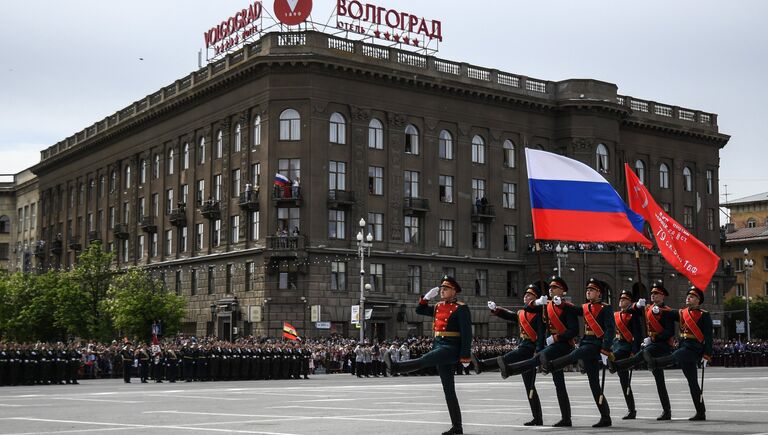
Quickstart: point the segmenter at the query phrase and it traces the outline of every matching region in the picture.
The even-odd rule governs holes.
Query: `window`
[[[706,170],[706,180],[707,186],[706,191],[707,189],[707,194],[713,194],[714,178],[714,171],[712,170]]]
[[[662,202],[661,205],[662,208],[665,213],[670,214],[671,212],[671,204],[666,202]]]
[[[168,155],[166,165],[166,174],[169,175],[173,175],[174,173],[174,159],[175,157],[173,148],[172,148],[168,150]]]
[[[298,280],[296,272],[290,272],[280,271],[278,279],[278,288],[282,290],[293,290],[297,289]]]
[[[250,220],[251,224],[251,228],[250,235],[252,241],[257,241],[260,237],[260,233],[259,229],[260,225],[260,211],[251,212]]]
[[[404,194],[405,198],[419,198],[419,172],[415,171],[404,171]]]
[[[230,217],[230,241],[232,244],[239,243],[240,226],[239,225],[240,215],[235,215]]]
[[[216,201],[221,201],[222,193],[222,175],[217,173],[214,177],[213,181],[214,199]]]
[[[188,202],[189,188],[188,184],[182,184],[181,187],[181,191],[180,200],[181,204],[182,204],[186,205]]]
[[[153,163],[152,167],[153,179],[159,179],[160,175],[160,158],[159,154],[155,153],[153,157]]]
[[[147,162],[145,159],[141,159],[140,164],[139,180],[139,184],[142,185],[146,183],[147,173]]]
[[[99,198],[103,197],[105,191],[106,177],[102,174],[99,178],[98,190],[97,194]]]
[[[511,252],[516,252],[517,242],[517,231],[515,225],[504,225],[504,238],[503,243],[504,247],[504,251]]]
[[[346,162],[330,161],[329,164],[329,190],[338,190],[345,191],[346,189],[345,177],[346,171]]]
[[[513,142],[509,140],[505,140],[503,144],[504,167],[510,168],[514,168],[516,163],[515,160],[515,146]]]
[[[345,119],[339,112],[335,112],[330,116],[329,131],[329,139],[330,143],[341,144],[346,144],[345,135]]]
[[[171,255],[173,252],[173,231],[172,229],[170,230],[165,230],[164,247],[164,255]]]
[[[419,155],[419,133],[417,128],[411,124],[408,124],[405,129],[405,153],[410,154]]]
[[[421,266],[408,266],[408,293],[418,294],[421,289]]]
[[[156,257],[158,254],[158,232],[157,234],[156,232],[151,234],[150,243],[150,254],[148,254],[152,257]]]
[[[300,178],[300,159],[278,159],[278,172],[283,175],[294,181]]]
[[[504,182],[503,185],[503,208],[512,209],[516,208],[516,184],[512,183],[508,183]]]
[[[174,194],[173,189],[167,189],[166,191],[165,206],[165,213],[168,214],[174,209]]]
[[[374,149],[383,149],[383,126],[380,120],[374,118],[369,122],[368,135],[368,147]]]
[[[383,168],[381,167],[369,166],[369,175],[368,179],[369,189],[369,194],[374,195],[383,195]]]
[[[125,168],[125,178],[124,183],[125,189],[130,189],[131,187],[131,168],[128,164]]]
[[[179,242],[179,252],[186,252],[188,247],[188,229],[185,225],[185,227],[181,227],[180,231]]]
[[[0,243],[0,260],[9,260],[10,258],[10,254],[9,256],[10,250],[10,244],[8,243]]]
[[[441,219],[439,222],[439,247],[447,247],[449,248],[454,246],[453,235],[454,221]]]
[[[331,261],[331,290],[338,291],[347,291],[346,272],[346,263],[338,261]]]
[[[745,292],[745,288],[744,284],[740,283],[737,283],[736,286],[736,296],[740,297],[744,297],[746,293]]]
[[[198,166],[199,165],[201,165],[205,163],[206,146],[205,141],[205,137],[200,137],[198,144],[197,159]]]
[[[711,208],[707,210],[707,229],[711,231],[715,230],[715,210]]]
[[[329,239],[345,239],[345,212],[342,210],[336,210],[332,209],[328,211],[329,215],[328,222],[328,235]]]
[[[231,180],[231,188],[230,197],[238,197],[241,191],[240,188],[241,175],[241,171],[239,168],[232,171]]]
[[[221,243],[221,234],[222,226],[221,219],[217,219],[213,221],[212,241],[213,247],[219,247]]]
[[[254,274],[255,270],[255,266],[254,262],[250,261],[246,261],[244,267],[244,290],[247,292],[252,290],[252,281]]]
[[[261,120],[260,115],[256,115],[254,118],[253,123],[253,145],[258,147],[261,143]]]
[[[215,278],[215,267],[213,266],[208,266],[208,283],[207,287],[208,291],[208,294],[213,294],[214,292]]]
[[[5,215],[1,216],[0,217],[0,234],[9,234],[11,231],[11,221],[9,217]]]
[[[661,163],[659,169],[660,180],[659,181],[659,187],[663,189],[665,189],[669,188],[669,170],[668,166],[664,163]]]
[[[137,250],[137,257],[139,260],[143,259],[144,253],[144,248],[145,236],[143,235],[139,235],[138,237]]]
[[[241,139],[242,135],[240,122],[235,125],[234,142],[234,152],[241,152],[242,148],[242,144]]]
[[[110,193],[111,193],[115,192],[117,184],[117,172],[113,169],[110,174],[110,178],[109,189]]]
[[[371,263],[369,270],[369,282],[371,286],[371,292],[384,292],[384,264]]]
[[[108,210],[108,228],[110,229],[114,229],[116,218],[116,211],[114,207],[110,206]]]
[[[476,269],[475,291],[475,295],[482,296],[487,295],[488,285],[488,271],[484,269]]]
[[[129,202],[124,200],[123,205],[123,224],[124,222],[126,224],[130,222],[130,209]]]
[[[191,295],[196,295],[197,293],[197,271],[196,269],[192,269],[190,275],[190,285]]]
[[[233,266],[232,264],[228,264],[226,265],[225,274],[226,272],[225,279],[225,292],[229,294],[233,293],[232,283],[233,273]]]
[[[453,203],[453,176],[443,175],[439,175],[439,189],[440,201],[446,203]]]
[[[442,130],[439,135],[439,158],[450,160],[454,159],[453,158],[453,142],[452,135],[446,130]]]
[[[367,231],[373,236],[373,241],[383,241],[383,213],[370,213],[369,211],[367,223],[368,227]]]
[[[609,156],[607,147],[602,143],[598,145],[596,151],[596,171],[603,173],[607,173],[609,170]]]
[[[635,173],[642,184],[645,184],[645,165],[643,161],[638,159],[635,163]]]
[[[517,287],[518,273],[511,271],[507,271],[506,276],[506,297],[517,297],[518,295]]]
[[[279,140],[289,141],[300,140],[300,115],[295,109],[286,109],[279,116]]]
[[[124,239],[122,245],[122,252],[123,262],[127,264],[130,260],[129,249],[129,241],[126,239]]]
[[[472,224],[472,238],[473,248],[478,249],[487,249],[486,233],[487,234],[486,224],[476,222]]]
[[[476,163],[485,164],[485,143],[483,138],[479,135],[475,135],[472,139],[472,162]]]
[[[252,184],[255,186],[260,186],[260,167],[261,169],[260,163],[255,163],[251,165],[251,176]]]
[[[481,205],[477,202],[482,200],[482,199],[486,198],[485,180],[481,179],[472,179],[471,183],[472,187],[472,196],[476,202],[475,206],[476,205]]]
[[[216,141],[215,154],[214,159],[218,159],[222,158],[223,154],[223,132],[219,129],[216,134]]]
[[[145,200],[142,196],[138,201],[139,206],[138,209],[138,219],[142,219],[144,216],[148,216],[145,210]]]
[[[746,228],[755,228],[757,222],[755,218],[749,218],[746,223]]]
[[[419,244],[419,218],[415,216],[404,216],[404,243],[413,244]]]
[[[736,257],[733,262],[734,266],[734,270],[737,272],[743,272],[744,270],[744,259],[740,257]]]
[[[189,168],[190,158],[190,154],[189,143],[184,143],[183,149],[182,162],[182,170],[185,170]]]
[[[299,225],[300,221],[300,208],[278,208],[278,231],[284,230],[290,233],[294,230],[298,231],[300,227]]]
[[[692,191],[692,175],[691,171],[689,167],[685,167],[684,166],[683,171],[684,190],[689,192]]]
[[[195,237],[195,249],[198,250],[202,250],[204,245],[203,240],[204,242],[204,224],[199,222],[196,226]]]
[[[456,269],[452,267],[442,267],[442,276],[447,275],[455,278],[456,276]]]
[[[175,291],[176,295],[181,295],[182,289],[182,271],[178,269],[175,273]]]
[[[689,206],[685,206],[683,212],[683,223],[686,228],[693,228],[693,207]]]

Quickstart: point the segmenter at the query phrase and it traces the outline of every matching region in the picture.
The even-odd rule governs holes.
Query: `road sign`
[[[737,320],[736,323],[736,333],[739,334],[743,334],[746,332],[745,327],[745,322],[742,320]]]
[[[315,324],[317,329],[331,329],[331,322],[327,321],[322,321],[320,322],[316,322]]]

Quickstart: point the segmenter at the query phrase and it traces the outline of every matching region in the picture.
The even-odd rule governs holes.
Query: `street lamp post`
[[[360,261],[360,296],[358,318],[360,329],[360,336],[359,341],[361,344],[364,340],[365,334],[364,328],[365,323],[365,311],[364,307],[365,295],[364,291],[371,288],[369,284],[364,284],[365,272],[364,260],[366,253],[370,257],[370,249],[372,245],[373,237],[370,232],[364,237],[364,233],[366,222],[362,217],[359,222],[360,231],[358,232],[356,237],[357,241],[358,254]]]
[[[567,255],[569,249],[567,245],[561,245],[559,242],[555,249],[556,253],[557,261],[557,266],[558,276],[563,276],[561,265],[561,261],[566,264],[567,260]]]
[[[747,341],[751,342],[750,321],[749,305],[750,299],[748,281],[749,273],[754,265],[754,261],[746,257],[749,253],[748,247],[743,250],[745,258],[744,264],[745,284],[745,290],[746,312],[746,325]]]

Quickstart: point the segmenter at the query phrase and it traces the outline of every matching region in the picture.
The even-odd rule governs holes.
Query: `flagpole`
[[[540,241],[535,241],[535,249],[537,254],[538,268],[540,279],[540,284],[542,287],[541,289],[540,287],[541,295],[544,295],[545,277],[543,270]],[[542,318],[545,324],[548,322],[546,306],[542,306]],[[558,275],[560,272],[558,269]]]

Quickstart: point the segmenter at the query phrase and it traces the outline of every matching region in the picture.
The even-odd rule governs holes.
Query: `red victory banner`
[[[629,165],[625,163],[625,171],[627,183],[628,201],[631,210],[643,217],[651,226],[659,251],[669,264],[686,277],[698,288],[704,290],[709,283],[718,266],[720,258],[681,225],[664,212],[651,196],[647,189],[640,181]]]

